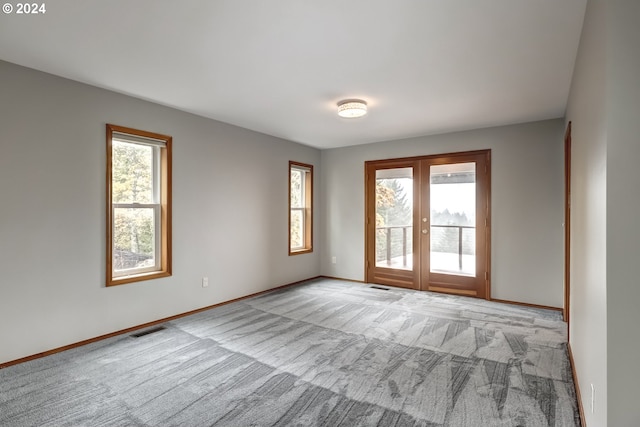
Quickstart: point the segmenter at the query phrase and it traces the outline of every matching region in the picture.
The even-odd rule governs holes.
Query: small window
[[[289,255],[292,255],[312,252],[313,248],[312,229],[312,204],[313,196],[312,192],[313,166],[291,161],[289,163],[289,231]]]
[[[106,136],[107,144],[107,286],[171,276],[171,157],[172,137],[113,125],[107,124]]]

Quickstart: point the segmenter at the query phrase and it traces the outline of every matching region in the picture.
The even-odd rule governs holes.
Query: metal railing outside
[[[394,257],[392,251],[393,246],[392,237],[392,231],[398,229],[402,230],[401,246],[402,250],[402,264],[405,268],[407,265],[407,259],[408,249],[407,245],[413,226],[409,225],[402,226],[382,226],[376,227],[376,231],[385,235],[384,240],[385,244],[383,253],[386,255],[382,259],[380,256],[380,252],[378,251],[377,261],[386,260],[387,265],[391,266]],[[455,225],[431,225],[432,228],[457,229],[457,249],[459,270],[463,269],[464,242],[463,238],[465,229],[475,229],[475,226]],[[446,249],[441,252],[450,253],[455,253]]]

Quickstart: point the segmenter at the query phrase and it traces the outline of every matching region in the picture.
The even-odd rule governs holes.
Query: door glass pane
[[[475,276],[476,268],[476,228],[476,168],[474,162],[466,163],[435,165],[430,166],[430,268],[430,272]]]
[[[384,169],[376,171],[376,266],[409,270],[413,270],[413,167],[406,168]]]

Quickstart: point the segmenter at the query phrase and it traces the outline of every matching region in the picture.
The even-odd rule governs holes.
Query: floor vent
[[[389,288],[383,287],[381,286],[373,285],[369,287],[371,288],[381,290],[387,290],[387,291],[391,289]]]
[[[154,333],[155,333],[163,330],[167,328],[163,326],[160,326],[156,327],[139,332],[132,334],[131,337],[137,338]]]

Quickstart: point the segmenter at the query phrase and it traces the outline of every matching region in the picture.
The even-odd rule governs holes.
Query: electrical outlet
[[[203,277],[202,280],[202,287],[205,288],[209,286],[209,284],[208,277]]]
[[[595,401],[595,388],[593,384],[591,384],[591,413],[594,413]]]
[[[336,264],[337,261],[336,256],[332,256],[332,264]]]

